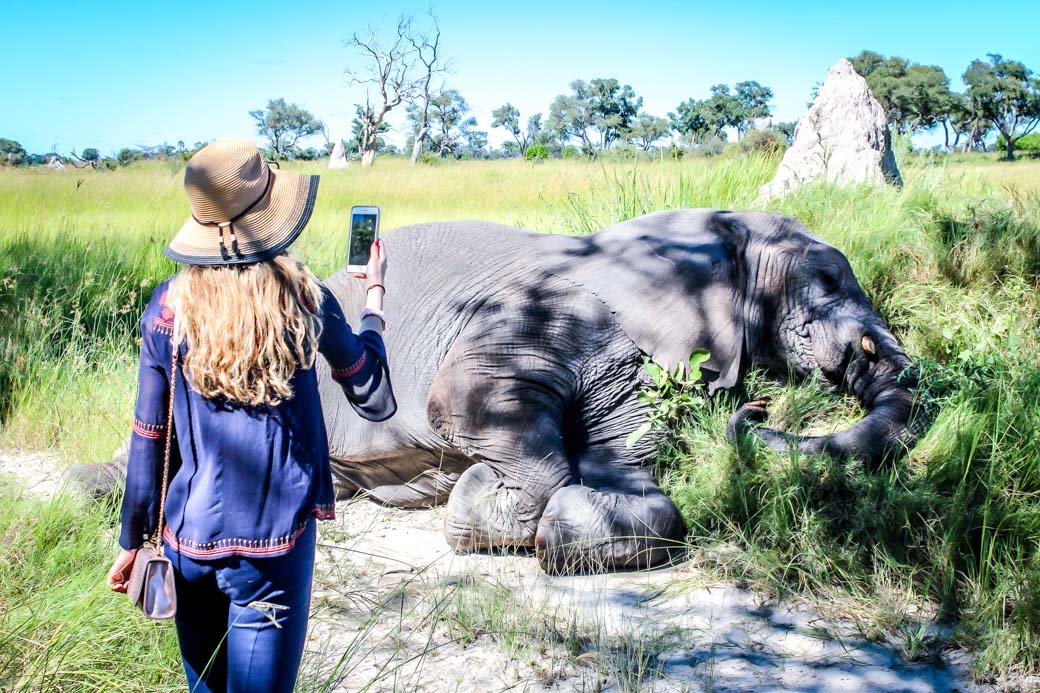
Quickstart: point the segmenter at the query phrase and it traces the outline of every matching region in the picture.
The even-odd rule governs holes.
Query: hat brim
[[[271,259],[286,250],[300,235],[310,219],[317,191],[319,176],[273,169],[270,190],[252,209],[233,222],[233,229],[238,252],[234,252],[228,229],[224,230],[224,247],[226,255],[221,253],[218,230],[215,225],[203,224],[190,217],[174,237],[164,251],[166,256],[179,263],[198,265],[217,265],[253,263]]]

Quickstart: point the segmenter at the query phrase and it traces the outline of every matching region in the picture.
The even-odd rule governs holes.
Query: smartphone
[[[379,237],[380,208],[376,206],[354,206],[351,210],[351,218],[348,242],[347,272],[365,274],[370,254],[371,246]]]

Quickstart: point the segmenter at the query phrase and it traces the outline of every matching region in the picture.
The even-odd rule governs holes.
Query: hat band
[[[269,194],[274,177],[271,167],[267,166],[267,180],[262,193],[241,212],[226,221],[219,222],[199,220],[192,211],[191,218],[197,223],[204,226],[216,226],[218,230],[218,240],[221,257],[225,262],[229,262],[232,258],[225,248],[223,231],[226,226],[229,230],[232,253],[239,258],[243,257],[238,247],[236,235],[234,231],[233,223],[248,213],[262,201]]]

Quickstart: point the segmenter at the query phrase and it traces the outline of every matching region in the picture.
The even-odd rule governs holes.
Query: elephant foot
[[[477,463],[467,469],[459,478],[451,492],[448,502],[444,529],[447,542],[456,552],[464,553],[533,547],[539,507],[533,496],[522,489],[508,486],[506,481],[485,463]]]
[[[649,568],[675,562],[685,555],[684,524],[675,504],[661,492],[640,495],[600,491],[584,486],[569,486],[561,489],[552,496],[539,522],[535,542],[536,556],[546,573],[559,575],[597,573],[617,570]]]

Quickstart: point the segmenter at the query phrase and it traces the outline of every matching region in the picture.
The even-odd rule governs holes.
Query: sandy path
[[[403,511],[360,501],[338,504],[338,520],[327,529],[320,548],[313,625],[307,654],[314,668],[356,647],[357,652],[340,670],[335,690],[356,690],[368,684],[375,690],[474,691],[536,690],[771,691],[988,691],[969,682],[964,654],[949,661],[907,663],[892,644],[867,643],[851,625],[828,621],[807,605],[766,603],[749,591],[730,585],[712,584],[709,576],[688,565],[652,572],[557,578],[545,576],[530,556],[456,556],[448,548],[440,533],[443,510]],[[498,629],[524,632],[516,638],[494,632]],[[480,635],[456,641],[469,630]]]
[[[361,500],[337,504],[337,521],[321,524],[311,624],[300,688],[304,690],[501,691],[908,691],[913,692],[994,690],[970,683],[965,653],[946,653],[942,659],[918,663],[905,662],[896,643],[868,643],[850,624],[827,619],[807,604],[770,603],[749,591],[715,581],[689,564],[658,571],[582,577],[549,577],[540,571],[534,557],[513,555],[454,555],[441,536],[442,508],[406,512]],[[49,496],[60,484],[60,471],[48,455],[0,452],[0,475],[12,477],[33,493]]]

